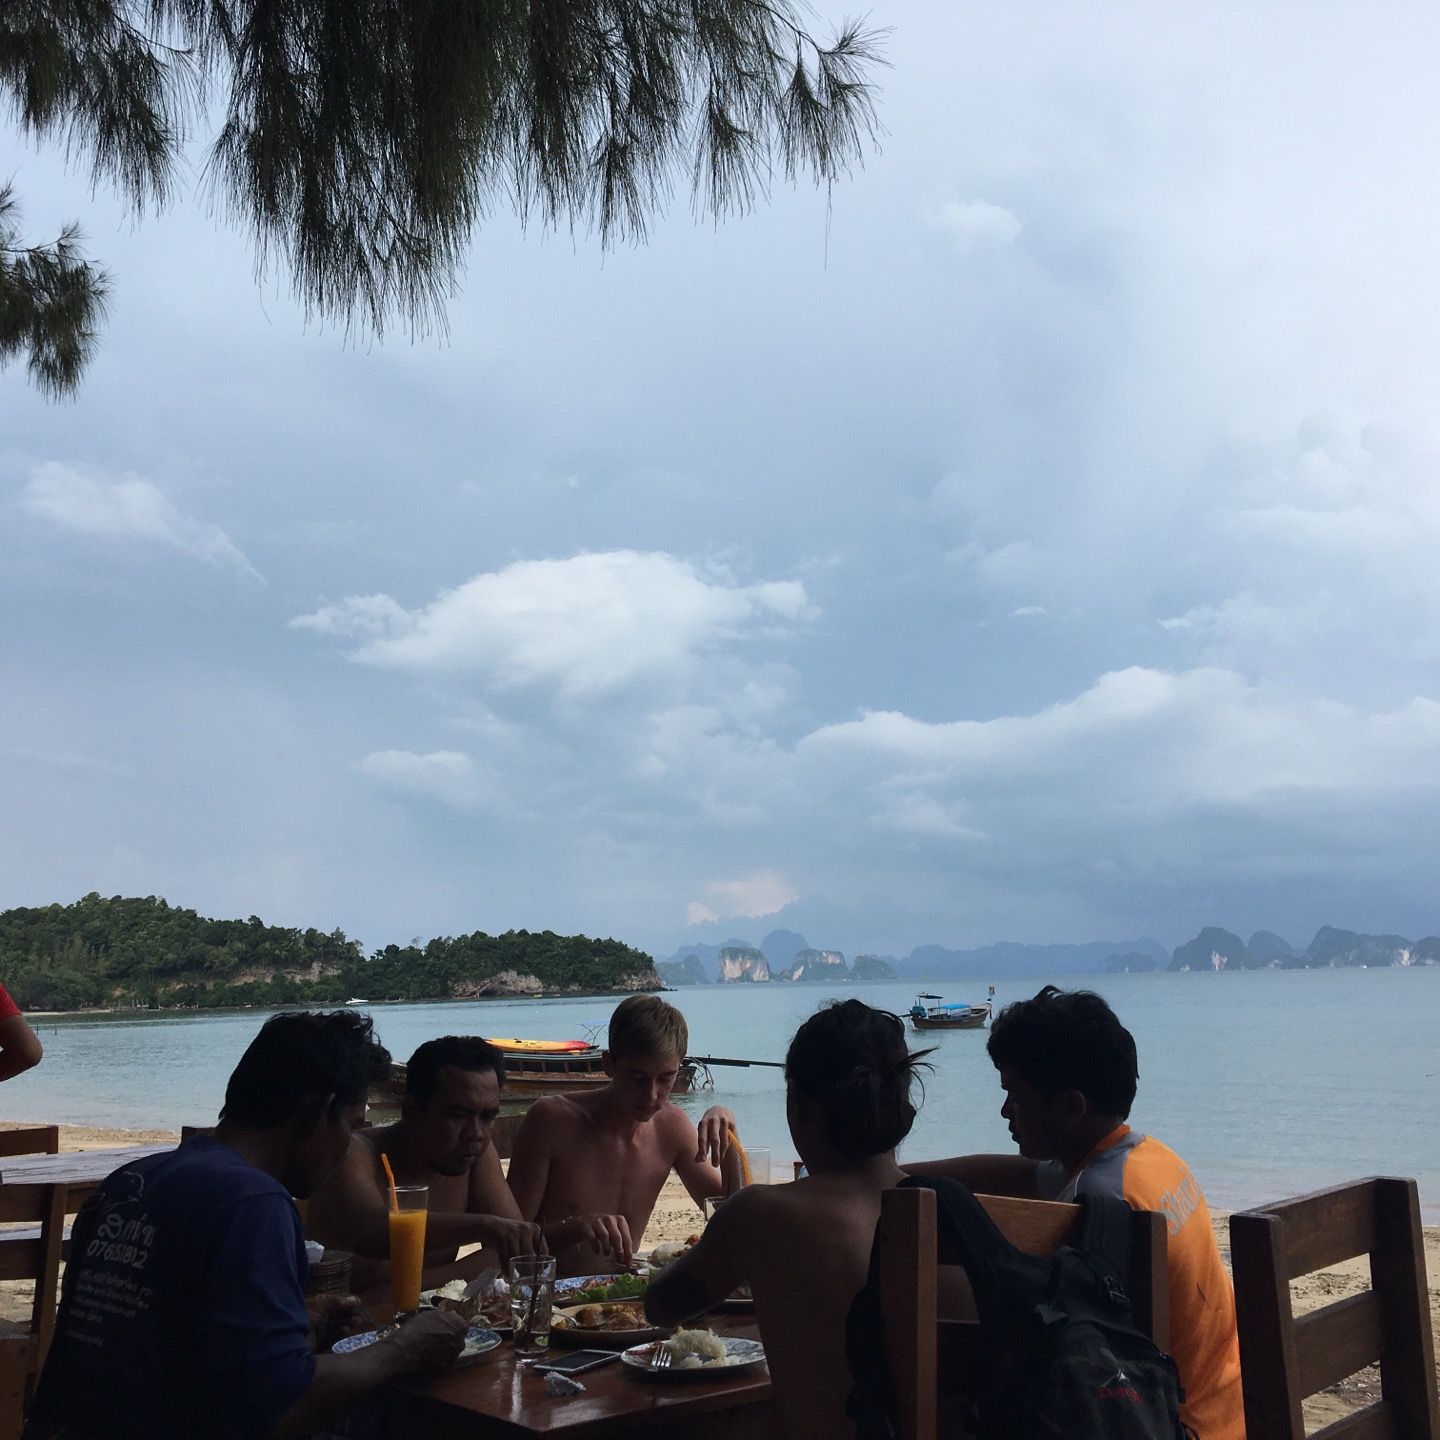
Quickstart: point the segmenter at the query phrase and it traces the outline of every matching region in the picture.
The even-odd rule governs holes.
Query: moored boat
[[[982,1029],[991,1018],[992,1006],[988,1000],[980,1005],[945,1003],[940,995],[923,993],[918,996],[908,1015],[913,1029],[917,1031],[954,1029]]]
[[[609,1079],[604,1069],[602,1048],[586,1040],[550,1041],[503,1037],[488,1040],[504,1055],[506,1095],[534,1097],[539,1095],[582,1093],[605,1085]],[[370,1104],[384,1108],[398,1106],[405,1092],[405,1064],[392,1061],[390,1082],[370,1095]],[[671,1094],[687,1093],[693,1088],[702,1067],[687,1059],[680,1067]]]
[[[605,1085],[609,1078],[604,1069],[602,1049],[585,1041],[550,1042],[497,1038],[489,1041],[504,1054],[507,1091],[517,1094],[576,1093]]]

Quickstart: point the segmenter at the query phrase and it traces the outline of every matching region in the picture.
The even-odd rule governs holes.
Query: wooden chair
[[[35,1291],[28,1326],[0,1323],[0,1440],[13,1440],[18,1437],[32,1388],[47,1353],[55,1322],[65,1222],[66,1188],[62,1185],[0,1185],[0,1222],[34,1224],[33,1238],[13,1238],[3,1247],[0,1279],[34,1279]]]
[[[0,1130],[0,1158],[34,1154],[59,1154],[59,1125],[47,1125],[4,1130]]]
[[[0,1231],[0,1280],[27,1279],[32,1276],[33,1245],[41,1236],[41,1225],[33,1224]],[[37,1154],[59,1154],[59,1125],[47,1125],[0,1131],[0,1158]],[[68,1229],[62,1239],[62,1254],[68,1252]]]
[[[889,1365],[896,1384],[902,1440],[936,1440],[941,1402],[953,1396],[954,1384],[941,1385],[941,1374],[963,1387],[973,1384],[972,1367],[977,1355],[975,1323],[941,1318],[939,1297],[949,1273],[963,1274],[961,1267],[939,1265],[935,1192],[919,1187],[905,1187],[884,1191],[879,1229],[881,1304],[885,1325]],[[1131,1271],[1127,1282],[1136,1324],[1163,1350],[1168,1348],[1167,1231],[1163,1214],[1136,1211],[1133,1222]],[[1074,1235],[1081,1215],[1079,1205],[979,1195],[979,1200],[1006,1238],[1021,1251],[1038,1256],[1048,1255]]]
[[[1440,1440],[1440,1419],[1417,1187],[1413,1179],[1371,1178],[1232,1215],[1230,1233],[1248,1440],[1304,1440],[1303,1400],[1378,1360],[1382,1399],[1316,1433],[1315,1440]],[[1297,1318],[1293,1315],[1290,1282],[1337,1262],[1369,1254],[1372,1288]]]

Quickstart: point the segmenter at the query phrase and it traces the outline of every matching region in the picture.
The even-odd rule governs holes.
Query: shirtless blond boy
[[[546,1229],[522,1218],[491,1142],[491,1128],[499,1113],[505,1063],[500,1052],[479,1037],[449,1036],[426,1042],[409,1059],[400,1121],[357,1132],[338,1171],[310,1201],[306,1233],[326,1244],[346,1248],[369,1261],[355,1283],[362,1288],[384,1279],[388,1254],[388,1184],[380,1157],[387,1154],[397,1183],[429,1186],[426,1284],[435,1284],[455,1275],[472,1276],[485,1266],[552,1245],[569,1246],[582,1241],[617,1260],[624,1247],[622,1222],[617,1216],[573,1212],[564,1224]],[[455,1265],[457,1248],[479,1243],[486,1248]]]
[[[653,1324],[674,1325],[702,1313],[743,1284],[749,1284],[781,1415],[776,1431],[791,1440],[853,1440],[855,1428],[844,1412],[850,1385],[845,1348],[846,1321],[852,1302],[865,1283],[883,1192],[903,1180],[894,1149],[911,1128],[917,1111],[911,1099],[915,1057],[908,1053],[902,1023],[894,1016],[849,999],[820,1011],[799,1029],[786,1055],[787,1113],[791,1134],[809,1176],[792,1184],[749,1186],[725,1201],[694,1248],[651,1280],[644,1304]],[[974,1318],[968,1292],[945,1295],[946,1314]]]
[[[516,1138],[509,1170],[509,1184],[524,1218],[550,1226],[565,1223],[568,1216],[596,1212],[618,1215],[623,1225],[621,1261],[627,1263],[643,1234],[660,1191],[673,1169],[697,1204],[726,1192],[720,1166],[737,1181],[738,1158],[728,1141],[736,1120],[730,1110],[716,1106],[706,1111],[698,1128],[668,1098],[688,1046],[688,1028],[680,1012],[656,996],[633,996],[618,1005],[610,1021],[604,1064],[610,1083],[594,1093],[538,1099],[530,1108]],[[555,1246],[560,1276],[603,1272],[610,1257],[587,1235],[567,1247]]]

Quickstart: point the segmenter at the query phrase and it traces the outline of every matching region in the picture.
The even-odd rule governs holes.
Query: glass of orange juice
[[[392,1302],[397,1313],[408,1313],[418,1309],[424,1263],[428,1186],[399,1186],[395,1188],[396,1206],[389,1211],[389,1258]]]

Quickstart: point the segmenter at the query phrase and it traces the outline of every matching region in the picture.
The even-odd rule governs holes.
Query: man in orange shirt
[[[1086,1192],[1120,1196],[1134,1208],[1163,1212],[1167,1218],[1171,1348],[1185,1393],[1180,1416],[1201,1440],[1244,1440],[1245,1432],[1233,1290],[1221,1262],[1204,1196],[1185,1163],[1165,1145],[1125,1124],[1137,1087],[1138,1067],[1134,1040],[1099,994],[1046,987],[1033,999],[1008,1005],[993,1022],[987,1048],[1006,1096],[1002,1109],[1021,1156],[972,1156],[904,1166],[911,1173],[949,1174],[978,1192],[1069,1201]]]

